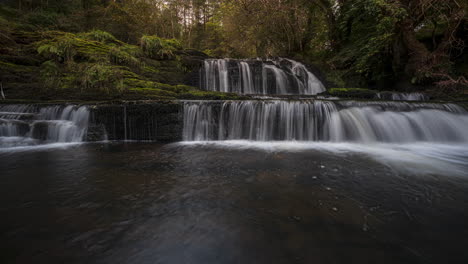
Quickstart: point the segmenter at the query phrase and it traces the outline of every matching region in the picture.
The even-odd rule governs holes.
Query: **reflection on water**
[[[338,143],[258,143],[242,141],[194,142],[165,145],[146,143],[126,143],[69,145],[65,148],[36,148],[32,151],[0,151],[1,248],[0,263],[465,263],[468,259],[468,178],[466,174],[468,161],[467,146],[423,144],[394,145],[390,144],[365,145]]]

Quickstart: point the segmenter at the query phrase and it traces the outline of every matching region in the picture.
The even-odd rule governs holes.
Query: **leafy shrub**
[[[174,39],[166,39],[160,38],[156,36],[149,36],[145,35],[140,39],[140,44],[143,51],[148,57],[156,59],[174,59],[176,51],[181,49],[181,45],[180,42]]]
[[[79,80],[79,84],[82,90],[84,89],[88,90],[105,92],[109,94],[113,92],[121,93],[124,89],[122,73],[117,67],[96,63],[98,64],[85,64],[79,71],[81,75],[78,80]]]
[[[107,32],[99,30],[95,30],[82,34],[83,37],[87,39],[96,41],[104,43],[118,43],[119,41],[111,34]]]
[[[76,45],[76,40],[70,34],[66,34],[60,37],[59,37],[54,41],[45,41],[37,48],[37,52],[41,55],[47,58],[62,62],[68,62],[73,61],[74,56],[77,54]]]
[[[381,0],[356,0],[344,5],[337,19],[337,28],[342,44],[340,52],[335,55],[331,64],[338,65],[343,69],[347,69],[350,73],[354,73],[372,81],[381,80],[393,76],[392,61],[390,55],[397,36],[395,34],[398,23],[405,15],[404,10]]]
[[[109,59],[111,63],[119,65],[123,65],[135,67],[140,67],[142,64],[139,60],[130,54],[119,47],[115,47],[111,49],[110,50],[109,55]]]
[[[33,25],[37,27],[46,28],[52,28],[56,27],[58,19],[58,17],[57,13],[56,13],[40,11],[38,12],[32,12],[27,14],[26,16],[26,20],[27,24],[29,24]]]
[[[41,64],[40,71],[40,76],[42,80],[44,85],[44,89],[46,90],[59,88],[61,80],[60,75],[60,70],[54,61],[49,60]]]

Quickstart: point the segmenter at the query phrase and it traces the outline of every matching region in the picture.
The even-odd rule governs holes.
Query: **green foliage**
[[[334,58],[334,63],[342,68],[346,68],[350,72],[357,73],[370,80],[378,80],[388,75],[393,74],[391,66],[391,56],[392,46],[395,40],[396,25],[404,15],[403,10],[397,8],[381,0],[355,0],[343,6],[339,17],[337,26],[343,46],[341,50]]]
[[[78,41],[73,34],[64,34],[52,40],[46,40],[41,42],[37,48],[37,52],[41,55],[49,59],[53,59],[59,61],[63,61],[68,62],[73,61],[74,57],[77,53],[77,49]]]
[[[75,35],[70,33],[47,32],[44,34],[50,37],[37,43],[37,52],[44,57],[50,59],[41,65],[41,73],[46,87],[73,89],[78,89],[82,92],[94,91],[109,94],[120,94],[125,90],[124,81],[125,76],[132,76],[133,73],[123,66],[133,67],[136,71],[141,65],[141,61],[130,53],[137,54],[138,47],[125,44],[118,41],[111,35],[105,32],[99,31],[92,31],[92,32]],[[67,67],[59,67],[58,64],[65,64]]]
[[[41,66],[41,78],[44,90],[67,90],[71,92],[102,94],[113,96],[128,96],[130,98],[167,99],[182,98],[186,95],[190,98],[200,98],[201,94],[196,94],[192,88],[181,86],[165,84],[170,83],[176,84],[181,81],[183,68],[175,55],[182,47],[178,41],[151,36],[144,36],[141,47],[124,43],[115,39],[110,34],[100,31],[76,34],[53,31],[46,31],[40,34],[43,39],[35,44],[38,54],[47,59]],[[216,97],[210,93],[209,97]]]
[[[109,59],[111,63],[118,65],[123,65],[135,67],[141,67],[142,65],[141,61],[124,50],[123,48],[119,47],[114,47],[110,49],[109,54]]]
[[[98,91],[103,91],[108,94],[113,93],[120,93],[124,90],[123,79],[122,73],[120,69],[116,67],[98,63],[93,64],[85,64],[79,68],[79,72],[81,72],[81,76],[77,79],[82,90],[83,89]]]
[[[83,38],[90,40],[92,40],[104,43],[119,43],[119,41],[111,34],[107,32],[100,30],[95,30],[82,34]]]
[[[118,65],[124,65],[137,66],[141,64],[135,56],[139,54],[137,46],[128,45],[118,41],[111,35],[105,32],[99,31],[94,31],[87,33],[79,34],[52,32],[45,32],[44,34],[49,36],[49,38],[37,43],[37,52],[41,55],[49,59],[53,59],[60,62],[72,62],[77,59],[102,62],[104,61],[111,62]]]
[[[3,72],[32,72],[34,71],[34,67],[24,66],[25,65],[20,65],[13,63],[2,61],[0,61],[0,71]]]
[[[31,25],[34,25],[35,27],[44,28],[50,28],[48,29],[56,28],[58,23],[58,14],[54,12],[36,11],[34,12],[28,13],[25,18],[26,22]]]
[[[39,67],[42,82],[47,86],[76,91],[81,89],[80,84],[85,83],[84,91],[94,90],[106,93],[124,93],[132,89],[132,93],[139,93],[138,88],[145,89],[145,93],[156,96],[164,91],[169,93],[160,96],[201,98],[203,92],[185,88],[181,90],[173,86],[181,82],[185,72],[196,68],[199,64],[183,60],[191,55],[184,54],[182,46],[204,51],[212,57],[255,57],[282,56],[298,58],[302,61],[316,63],[323,71],[329,81],[340,87],[372,87],[394,84],[398,79],[410,80],[415,84],[430,84],[436,82],[435,73],[466,75],[466,58],[461,39],[466,42],[466,14],[453,13],[461,8],[466,10],[466,1],[434,0],[431,5],[423,5],[424,1],[354,0],[341,1],[317,0],[260,1],[256,0],[232,1],[217,0],[209,1],[158,0],[146,1],[83,1],[67,0],[29,1],[22,0],[20,9],[18,4],[9,6],[0,3],[0,58],[6,62],[0,64],[4,72],[26,70],[17,63],[27,57],[32,59],[23,65]],[[404,34],[403,26],[405,21],[410,25],[409,33],[415,35],[416,49],[410,49]],[[449,32],[455,21],[450,22],[455,15],[465,15],[459,22],[461,30]],[[449,36],[453,41],[436,49],[445,36]],[[169,83],[172,87],[161,87],[160,83]],[[34,48],[40,56],[35,57]],[[212,98],[223,98],[216,94]],[[84,77],[80,71],[87,71]]]
[[[54,61],[49,60],[42,63],[42,64],[40,68],[40,75],[43,82],[44,89],[46,90],[53,89],[61,87],[60,69]]]
[[[46,56],[44,57],[59,56],[61,55],[61,51],[59,51],[59,49],[57,45],[47,44],[45,44],[38,47],[37,52],[41,55]]]
[[[346,98],[355,98],[368,99],[374,99],[377,92],[376,91],[362,88],[332,88],[328,90],[328,93],[333,96],[341,97]]]
[[[170,60],[175,58],[175,53],[182,48],[180,42],[174,39],[166,39],[160,38],[156,36],[151,36],[145,35],[140,39],[140,44],[143,51],[148,57],[155,59],[166,59]]]
[[[346,86],[346,82],[343,78],[343,72],[338,71],[334,70],[330,70],[328,69],[325,73],[325,75],[326,79],[334,85],[338,87],[344,87]]]

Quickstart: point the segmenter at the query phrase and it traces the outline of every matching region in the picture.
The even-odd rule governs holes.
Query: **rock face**
[[[183,65],[189,70],[184,78],[184,84],[202,89],[201,84],[202,80],[201,79],[201,70],[203,67],[205,60],[211,58],[206,54],[196,50],[184,50],[183,54],[182,54],[181,58]]]
[[[183,107],[181,101],[169,101],[122,102],[118,103],[82,105],[68,104],[55,104],[51,105],[37,104],[22,105],[8,104],[0,105],[0,137],[22,137],[48,143],[59,142],[77,142],[88,141],[121,140],[151,141],[170,142],[182,140],[183,120]]]
[[[153,102],[133,104],[131,103],[119,104],[99,105],[90,107],[91,111],[90,124],[89,124],[87,140],[94,141],[106,139],[111,140],[127,140],[158,141],[167,142],[178,141],[182,139],[183,116],[183,106],[175,100],[170,102]]]

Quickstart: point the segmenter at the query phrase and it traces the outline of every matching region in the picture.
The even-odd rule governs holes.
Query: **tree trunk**
[[[409,58],[405,68],[405,73],[411,76],[417,75],[418,71],[422,70],[427,64],[428,60],[430,56],[430,53],[426,46],[417,39],[415,34],[414,29],[413,21],[409,18],[405,18],[401,23],[401,29],[402,39],[408,51]]]

